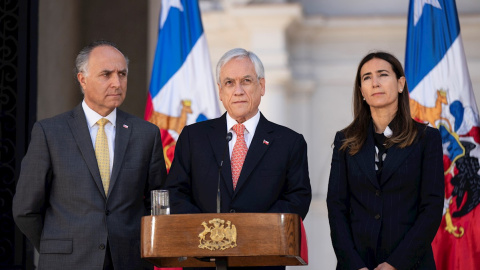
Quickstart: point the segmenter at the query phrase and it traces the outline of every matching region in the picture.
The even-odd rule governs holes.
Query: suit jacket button
[[[376,190],[375,194],[376,196],[380,196],[381,193],[380,190]]]
[[[376,214],[378,215],[375,215],[375,219],[378,220],[380,219],[380,214]]]
[[[108,210],[106,210],[105,213],[107,216],[110,215],[110,211]]]
[[[230,209],[230,213],[235,213],[235,209]]]
[[[104,244],[100,244],[99,247],[100,250],[104,250],[105,249],[105,245]]]

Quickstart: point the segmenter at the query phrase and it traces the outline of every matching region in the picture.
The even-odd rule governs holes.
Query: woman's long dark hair
[[[365,63],[375,58],[384,60],[390,63],[397,79],[405,76],[404,71],[398,59],[391,54],[386,52],[378,51],[366,55],[361,61],[358,66],[357,72],[354,85],[353,99],[354,119],[351,124],[342,130],[346,137],[340,149],[345,150],[349,147],[349,154],[354,155],[359,152],[366,140],[368,133],[368,129],[371,118],[371,113],[369,105],[363,101],[363,97],[361,91],[361,69]],[[413,143],[418,132],[413,119],[411,118],[407,83],[406,82],[402,93],[399,93],[398,100],[398,109],[393,121],[389,125],[393,132],[393,135],[385,141],[387,149],[395,144],[401,148],[405,148]]]

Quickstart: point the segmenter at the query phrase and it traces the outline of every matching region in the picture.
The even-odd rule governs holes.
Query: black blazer
[[[224,160],[221,175],[221,212],[253,212],[296,213],[305,219],[311,200],[311,189],[309,177],[307,158],[307,146],[303,136],[285,127],[273,123],[267,120],[261,114],[260,119],[246,157],[235,191],[233,187],[230,158],[227,151]],[[177,142],[174,160],[164,188],[170,189],[171,213],[216,213],[216,203],[218,171],[226,145],[226,113],[219,118],[186,126],[183,130]]]
[[[352,156],[346,151],[339,150],[345,137],[342,132],[337,132],[334,143],[327,199],[328,213],[333,246],[338,260],[337,269],[358,269],[365,267],[372,269],[382,262],[387,262],[399,270],[406,269],[436,269],[431,247],[431,243],[441,222],[444,199],[444,185],[442,143],[439,131],[416,122],[419,131],[415,142],[411,146],[401,149],[396,146],[389,148],[380,180],[377,180],[375,169],[375,148],[373,134],[373,127],[371,122],[367,139],[360,151]]]

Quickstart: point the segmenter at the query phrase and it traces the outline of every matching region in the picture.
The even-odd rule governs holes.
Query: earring
[[[364,96],[363,99],[364,102],[366,100]]]
[[[403,91],[403,89],[399,89],[399,92],[402,93]]]

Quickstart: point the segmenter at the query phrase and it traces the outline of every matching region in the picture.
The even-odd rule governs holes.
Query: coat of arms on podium
[[[218,218],[215,218],[209,221],[210,226],[204,221],[201,225],[206,229],[198,235],[200,239],[199,241],[200,243],[198,247],[203,249],[214,250],[224,250],[229,248],[233,248],[237,246],[236,242],[237,238],[236,227],[229,221],[225,221]]]

